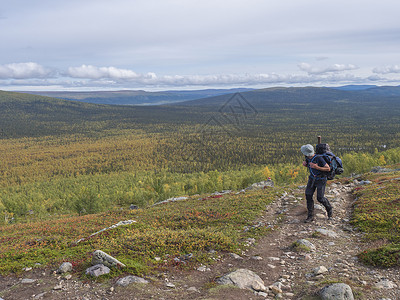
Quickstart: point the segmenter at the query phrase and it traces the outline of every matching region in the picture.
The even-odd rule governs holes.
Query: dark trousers
[[[332,209],[331,205],[328,200],[328,199],[324,197],[325,190],[327,178],[312,178],[310,175],[307,185],[305,193],[307,204],[308,216],[313,216],[314,210],[314,206],[313,195],[316,189],[317,191],[317,201],[321,203],[325,208],[328,212]]]

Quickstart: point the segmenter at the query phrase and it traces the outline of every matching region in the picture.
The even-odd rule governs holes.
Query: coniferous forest
[[[273,88],[219,96],[162,106],[116,106],[85,103],[11,92],[0,92],[0,212],[4,223],[23,221],[29,218],[46,218],[63,214],[87,214],[132,204],[144,207],[173,196],[198,194],[226,189],[240,189],[270,176],[278,185],[305,181],[307,170],[301,166],[302,156],[299,150],[302,144],[316,144],[316,135],[321,135],[335,153],[343,158],[345,165],[345,175],[367,171],[373,166],[400,162],[400,97],[393,93],[387,93],[381,90],[347,91],[325,88]]]

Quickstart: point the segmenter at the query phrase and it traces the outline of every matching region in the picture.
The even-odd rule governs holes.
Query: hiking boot
[[[314,221],[314,216],[313,215],[309,215],[305,221],[303,222],[305,223],[309,223]]]
[[[327,212],[328,220],[331,220],[332,218],[332,206],[330,206],[326,208]]]

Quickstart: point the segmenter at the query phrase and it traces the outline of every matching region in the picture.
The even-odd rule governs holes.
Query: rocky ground
[[[235,299],[319,299],[316,295],[322,288],[333,283],[343,283],[350,286],[355,299],[400,299],[400,272],[398,268],[384,269],[368,267],[360,263],[356,256],[366,246],[362,241],[363,235],[352,228],[349,222],[354,199],[351,194],[354,184],[331,184],[326,193],[334,208],[334,219],[328,222],[324,209],[316,204],[317,217],[313,223],[305,224],[306,212],[303,188],[286,192],[271,205],[267,207],[264,215],[255,226],[268,226],[274,230],[258,241],[248,240],[248,250],[239,255],[228,254],[223,257],[216,257],[216,263],[208,266],[201,266],[195,270],[185,271],[174,269],[145,278],[150,283],[133,283],[123,286],[117,284],[117,279],[101,283],[83,282],[73,276],[56,274],[53,270],[27,270],[21,278],[11,277],[0,277],[0,295],[4,300],[21,299]],[[238,269],[250,270],[255,273],[259,281],[250,284],[247,289],[217,284],[222,276]],[[309,241],[308,247],[292,247],[300,239]],[[332,299],[352,299],[350,298],[328,298]]]

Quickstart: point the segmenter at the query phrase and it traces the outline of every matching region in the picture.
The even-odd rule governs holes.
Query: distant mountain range
[[[57,91],[36,91],[22,92],[30,94],[38,95],[82,102],[98,104],[123,105],[157,105],[166,104],[204,98],[233,93],[250,91],[254,89],[242,88],[238,88],[234,89],[210,89],[200,90],[178,91],[171,91],[149,92],[141,90],[102,91],[75,92]]]
[[[180,91],[169,91],[149,92],[141,90],[101,91],[75,92],[55,91],[42,91],[22,92],[25,93],[76,101],[97,104],[122,105],[173,105],[182,102],[203,99],[199,102],[191,103],[195,106],[195,103],[211,104],[217,97],[226,95],[221,99],[226,99],[227,95],[232,95],[238,93],[249,95],[265,94],[266,98],[282,98],[280,97],[292,98],[297,101],[301,98],[309,99],[315,97],[321,97],[320,92],[323,91],[325,97],[330,94],[333,97],[343,97],[343,95],[361,96],[376,96],[387,97],[400,96],[400,86],[383,86],[381,87],[373,85],[345,85],[347,86],[318,88],[314,87],[294,88],[287,88],[279,87],[275,88],[259,89],[238,88],[236,89],[213,89]]]

